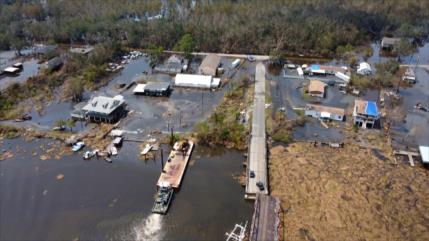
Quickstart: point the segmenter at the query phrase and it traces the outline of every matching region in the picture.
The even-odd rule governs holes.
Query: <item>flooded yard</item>
[[[23,67],[22,71],[15,75],[10,75],[6,74],[0,75],[0,91],[4,90],[9,86],[15,83],[19,83],[20,84],[25,83],[27,79],[31,77],[36,76],[39,72],[40,65],[38,64],[38,60],[33,58],[29,59],[23,59],[15,55],[15,51],[5,51],[0,53],[0,67],[3,71],[3,69],[10,66],[15,63],[22,61]]]
[[[161,171],[161,163],[159,151],[155,159],[141,160],[140,153],[140,142],[126,141],[116,157],[112,158],[112,165],[102,160],[83,161],[82,152],[74,154],[59,142],[46,139],[35,139],[29,142],[20,139],[0,140],[0,150],[13,152],[13,156],[0,162],[0,214],[0,229],[5,231],[0,233],[0,240],[21,239],[43,240],[161,240],[170,239],[219,240],[238,223],[252,220],[253,205],[243,199],[243,189],[233,176],[242,172],[243,154],[237,151],[199,146],[194,151],[181,188],[175,195],[167,216],[156,215],[151,213],[158,178]],[[119,73],[112,75],[112,80],[105,86],[94,92],[85,92],[85,102],[94,96],[101,95],[110,96],[123,95],[127,103],[128,116],[121,121],[120,128],[125,130],[125,136],[130,139],[145,140],[153,131],[168,132],[171,128],[178,132],[191,131],[195,123],[207,118],[236,80],[247,75],[247,68],[251,69],[254,64],[248,63],[236,73],[229,69],[224,75],[233,78],[221,88],[215,91],[197,89],[175,88],[169,97],[154,97],[134,95],[132,91],[135,85],[128,89],[119,89],[118,84],[128,84],[140,78],[151,81],[165,81],[173,83],[172,75],[151,73],[146,58],[143,57],[132,61]],[[32,110],[32,121],[22,122],[22,125],[44,130],[51,129],[57,120],[70,118],[70,113],[74,108],[75,103],[56,99],[40,111]],[[77,122],[73,132],[88,130],[95,125]],[[168,155],[169,147],[163,145],[165,159]],[[222,59],[223,65],[228,66],[232,60]]]

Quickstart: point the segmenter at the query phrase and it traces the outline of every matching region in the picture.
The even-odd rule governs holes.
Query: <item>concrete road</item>
[[[249,56],[246,54],[234,54],[216,53],[198,52],[193,52],[190,54],[198,56],[205,56],[211,54],[216,54],[220,56],[221,57],[240,58],[246,58]],[[270,56],[266,55],[252,55],[255,59],[255,61],[265,61],[270,59]],[[177,51],[169,51],[167,50],[163,52],[165,53],[176,54],[183,54],[183,52]]]
[[[252,122],[251,141],[250,141],[248,165],[248,172],[252,171],[256,174],[254,178],[250,178],[249,174],[247,175],[246,192],[246,196],[249,198],[255,198],[256,193],[268,194],[267,177],[267,158],[265,120],[265,67],[262,63],[258,63],[256,67],[255,82],[255,91],[253,111]],[[265,189],[261,191],[256,185],[257,182],[263,182]]]
[[[254,214],[252,219],[252,223],[250,233],[250,241],[262,241],[271,240],[273,241],[278,240],[278,228],[279,222],[280,201],[276,198],[266,195],[257,195],[255,206]]]
[[[420,65],[410,64],[401,64],[400,67],[409,67],[413,68],[416,67],[423,68],[429,70],[429,65],[419,64]]]

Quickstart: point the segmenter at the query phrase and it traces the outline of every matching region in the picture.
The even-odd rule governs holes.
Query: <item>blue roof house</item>
[[[353,116],[354,124],[365,129],[368,128],[374,128],[375,125],[380,118],[380,114],[376,103],[372,101],[359,100],[355,100],[355,104],[353,112]]]

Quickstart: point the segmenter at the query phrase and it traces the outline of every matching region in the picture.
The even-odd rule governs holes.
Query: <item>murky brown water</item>
[[[83,161],[80,154],[65,155],[60,161],[53,158],[41,161],[40,156],[47,148],[59,148],[59,143],[46,140],[35,140],[29,143],[20,139],[0,141],[0,149],[12,150],[14,157],[0,162],[0,240],[72,240],[76,238],[80,240],[219,240],[224,238],[224,233],[231,230],[236,222],[250,221],[252,213],[252,204],[245,201],[243,188],[233,179],[232,175],[242,171],[242,154],[238,152],[219,148],[214,149],[197,146],[191,159],[192,165],[188,168],[180,190],[176,193],[168,214],[164,216],[151,214],[156,182],[160,174],[161,166],[160,159],[143,161],[138,156],[138,147],[136,143],[125,142],[117,158],[110,164],[100,160]],[[63,174],[65,179],[57,180],[58,174]]]

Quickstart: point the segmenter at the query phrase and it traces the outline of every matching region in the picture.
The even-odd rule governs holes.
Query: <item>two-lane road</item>
[[[256,193],[268,194],[267,177],[267,158],[265,120],[265,67],[262,63],[258,63],[256,67],[255,82],[255,92],[252,119],[252,126],[248,164],[248,172],[252,171],[255,173],[255,177],[251,178],[247,174],[246,195],[249,198],[255,198]],[[262,182],[264,186],[264,190],[261,191],[256,184],[258,182]]]

